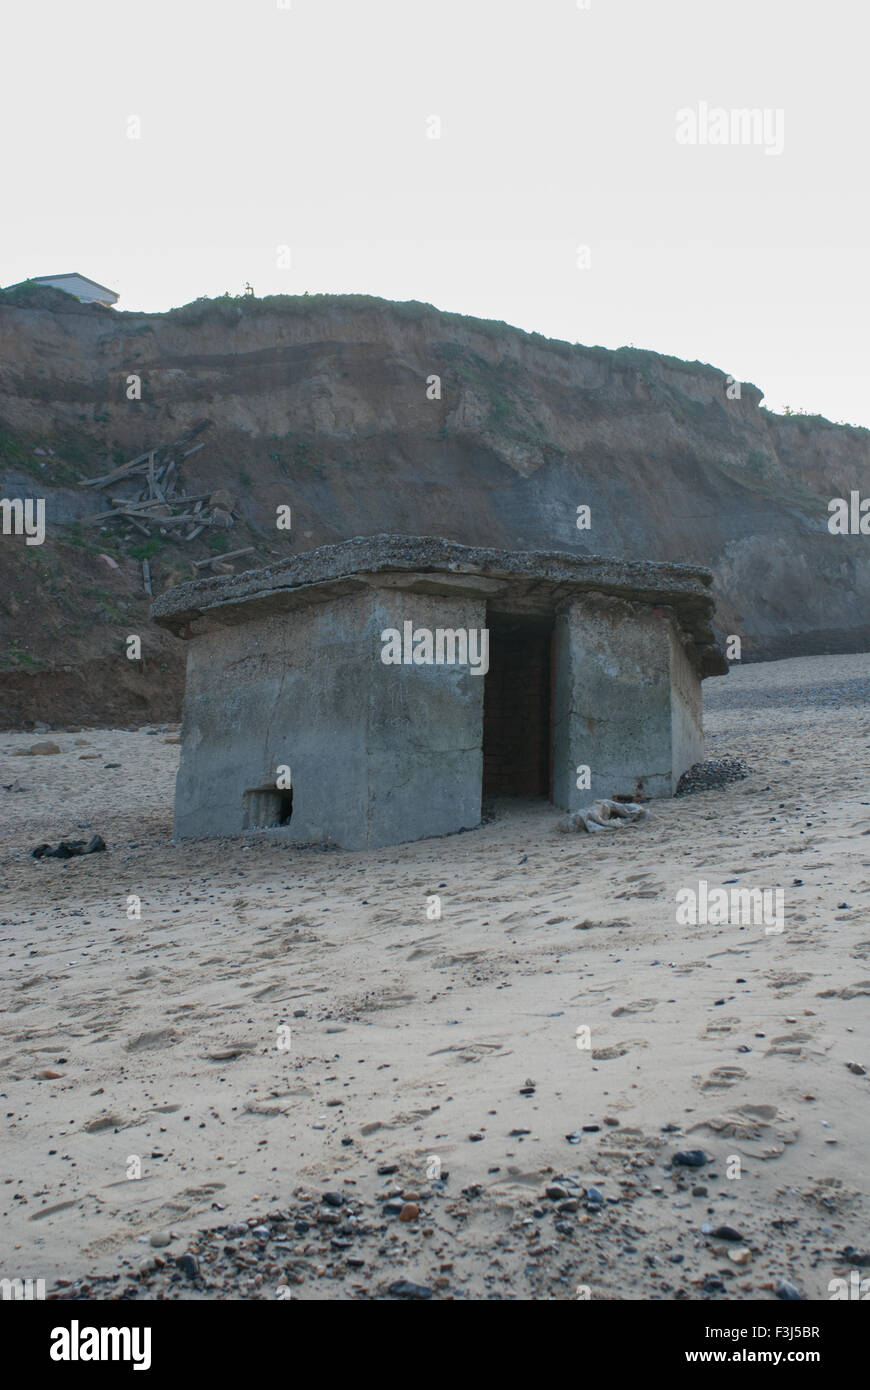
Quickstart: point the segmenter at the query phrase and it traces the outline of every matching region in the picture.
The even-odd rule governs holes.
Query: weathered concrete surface
[[[411,609],[400,593],[369,589],[289,614],[256,614],[248,622],[212,629],[189,644],[181,760],[176,784],[175,831],[176,837],[236,834],[270,821],[255,812],[265,797],[272,806],[279,767],[290,767],[293,815],[276,833],[294,843],[334,843],[349,849],[370,848],[457,830],[480,823],[482,679],[459,667],[387,666],[381,662],[381,632],[412,616],[416,626],[484,627],[484,603],[416,595]]]
[[[252,616],[252,621],[209,633],[188,644],[188,665],[182,729],[182,749],[175,796],[175,836],[235,835],[248,827],[245,800],[247,792],[275,786],[278,766],[289,765],[293,782],[293,815],[283,835],[304,842],[334,842],[352,847],[359,843],[360,827],[366,824],[368,785],[365,750],[368,705],[365,694],[372,675],[375,623],[371,597],[347,595],[328,605],[306,608],[288,618],[280,614]]]
[[[692,686],[696,691],[700,710],[700,684],[675,637],[668,618],[616,599],[591,595],[566,602],[556,621],[556,644],[553,741],[555,802],[573,812],[599,797],[672,795],[683,769],[698,758],[698,740],[690,741],[691,721],[683,712],[691,707]],[[678,706],[672,687],[674,664],[686,688]],[[591,788],[577,787],[578,767],[589,767]],[[691,747],[696,751],[682,767]]]
[[[705,751],[702,712],[702,687],[672,626],[669,633],[670,651],[671,718],[671,750],[672,792],[676,791],[680,776],[694,764],[703,760]]]
[[[481,806],[483,700],[485,676],[471,674],[468,667],[441,665],[383,665],[379,645],[372,652],[367,685],[368,703],[366,741],[368,800],[365,845],[372,847],[453,832],[480,824]],[[380,589],[373,591],[375,629],[378,634],[391,627],[401,631],[404,620],[411,619],[416,628],[484,628],[486,623],[485,604],[478,600],[404,593]]]
[[[234,611],[245,605],[245,617],[254,610],[274,611],[289,604],[322,601],[371,581],[366,577],[396,572],[419,575],[417,586],[437,592],[455,592],[459,575],[482,576],[501,583],[511,603],[537,598],[553,611],[560,600],[573,593],[596,592],[672,608],[688,654],[701,675],[724,674],[728,667],[713,637],[712,573],[696,566],[635,562],[597,556],[579,556],[559,552],[513,551],[466,546],[432,537],[381,536],[355,539],[319,548],[272,566],[236,575],[194,581],[171,589],[157,599],[151,608],[154,621],[180,635],[203,617],[229,622],[239,619]]]

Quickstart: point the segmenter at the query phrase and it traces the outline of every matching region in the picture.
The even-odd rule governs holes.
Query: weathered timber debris
[[[150,539],[156,528],[163,536],[179,527],[190,529],[180,538],[192,542],[209,526],[227,530],[235,524],[236,499],[226,490],[195,494],[184,493],[180,471],[182,462],[204,447],[205,440],[192,445],[191,441],[208,428],[212,422],[206,418],[171,443],[149,449],[108,474],[82,482],[80,486],[106,488],[129,482],[139,485],[139,490],[127,496],[110,495],[110,509],[94,513],[86,523],[90,525],[101,525],[114,520]],[[222,557],[217,555],[197,566],[212,565]],[[250,553],[250,548],[246,548],[231,555]],[[146,577],[146,591],[150,593],[149,581]]]

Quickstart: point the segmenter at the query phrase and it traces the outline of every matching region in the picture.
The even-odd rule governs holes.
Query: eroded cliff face
[[[87,525],[87,516],[107,506],[105,495],[80,483],[209,417],[206,446],[183,466],[187,492],[230,489],[240,511],[230,546],[255,546],[243,568],[335,540],[388,532],[438,536],[471,544],[701,563],[714,570],[718,633],[741,635],[744,659],[870,648],[870,537],[829,535],[827,503],[834,496],[870,495],[870,432],[808,417],[779,417],[760,408],[758,388],[743,383],[739,399],[729,399],[724,372],[642,351],[576,347],[422,306],[348,296],[201,301],[160,316],[85,307],[56,291],[24,289],[0,295],[0,484],[3,497],[46,496],[49,534],[42,547],[25,547],[21,537],[2,537],[0,721],[159,717],[178,710],[183,650],[149,623],[135,543]],[[191,576],[190,560],[207,555],[206,537],[187,545],[155,534],[154,591]],[[132,630],[144,635],[145,671],[124,664],[123,637]],[[276,531],[276,507],[292,506],[293,531]],[[142,400],[126,399],[129,375],[141,377]],[[577,508],[591,508],[591,529],[577,530]],[[440,377],[440,400],[426,386]],[[97,668],[105,695],[92,689]]]

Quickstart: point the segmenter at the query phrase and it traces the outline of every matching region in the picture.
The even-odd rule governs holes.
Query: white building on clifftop
[[[100,303],[107,307],[113,306],[119,299],[119,294],[76,272],[55,275],[32,277],[32,282],[57,288],[75,296],[83,303]]]

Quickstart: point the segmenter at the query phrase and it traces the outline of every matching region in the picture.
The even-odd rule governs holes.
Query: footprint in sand
[[[230,1042],[225,1045],[205,1054],[200,1054],[201,1060],[218,1061],[228,1061],[235,1060],[244,1055],[257,1051],[260,1046],[260,1042],[242,1041]]]
[[[167,1028],[165,1029],[141,1033],[124,1044],[124,1050],[130,1052],[161,1049],[173,1046],[180,1040],[180,1035],[173,1029]]]
[[[452,1046],[438,1049],[426,1055],[431,1056],[436,1056],[448,1053],[455,1054],[456,1060],[466,1063],[477,1063],[485,1058],[497,1055],[511,1055],[504,1053],[502,1042],[488,1043],[476,1042],[471,1044]]]
[[[721,1089],[728,1089],[739,1081],[745,1079],[747,1075],[746,1071],[736,1066],[723,1066],[712,1071],[707,1079],[700,1084],[700,1089],[704,1092]]]
[[[773,1038],[770,1045],[765,1053],[765,1056],[781,1056],[790,1057],[796,1060],[800,1060],[807,1056],[807,1049],[805,1045],[811,1041],[811,1034],[806,1032],[797,1032],[786,1035],[782,1035]]]
[[[840,998],[845,1000],[849,1000],[861,996],[870,995],[870,981],[860,981],[853,985],[844,987],[838,990],[826,990],[817,994],[817,998]]]
[[[714,1038],[721,1035],[726,1035],[734,1031],[735,1028],[741,1025],[741,1019],[731,1016],[729,1017],[718,1017],[714,1020],[708,1023],[704,1031],[698,1036],[702,1039]]]
[[[795,1142],[800,1132],[793,1116],[779,1112],[775,1106],[764,1104],[746,1104],[724,1114],[712,1116],[693,1125],[688,1132],[693,1133],[700,1130],[709,1132],[721,1139],[730,1139],[738,1142],[743,1153],[749,1156],[769,1160],[781,1156],[787,1145]]]
[[[592,1057],[594,1061],[611,1060],[625,1055],[634,1048],[644,1048],[648,1046],[648,1042],[644,1039],[635,1039],[593,1050]]]
[[[802,974],[794,972],[783,972],[769,976],[768,988],[783,991],[787,990],[791,991],[812,978],[810,974]]]
[[[126,1244],[135,1232],[157,1227],[170,1227],[182,1220],[198,1215],[209,1209],[211,1198],[225,1187],[225,1183],[215,1182],[198,1187],[185,1189],[172,1198],[146,1212],[137,1212],[129,1214],[125,1229],[100,1238],[83,1248],[83,1253],[91,1257],[108,1254]]]
[[[90,1134],[96,1134],[110,1129],[114,1131],[138,1126],[145,1122],[147,1116],[134,1117],[130,1116],[126,1117],[113,1112],[106,1113],[97,1116],[83,1125],[84,1132]]]
[[[613,1010],[611,1016],[616,1017],[650,1011],[656,1007],[658,1001],[654,999],[642,999],[623,1006],[620,1006]]]

